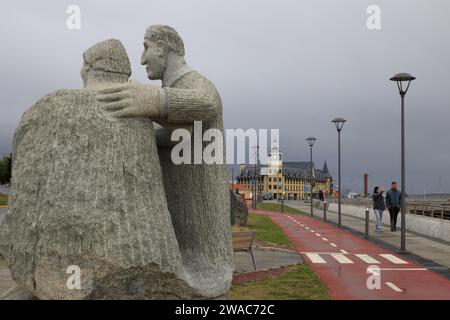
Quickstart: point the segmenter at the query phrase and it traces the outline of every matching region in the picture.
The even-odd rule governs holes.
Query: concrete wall
[[[450,242],[450,221],[441,219],[420,216],[411,214],[407,214],[406,221],[406,230],[416,232],[420,234]],[[365,218],[365,208],[348,205],[342,205],[341,207],[342,213],[366,219]],[[382,223],[389,225],[390,223],[389,212],[386,209],[383,213]],[[337,212],[338,208],[338,203],[331,203],[329,206],[329,210]],[[369,220],[375,221],[375,215],[372,208],[370,208]],[[399,212],[397,227],[401,225],[401,216]]]
[[[313,206],[314,208],[323,210],[324,208],[325,203],[319,200],[315,200],[314,198],[313,202]],[[329,209],[329,203],[327,201],[326,205],[328,211]]]

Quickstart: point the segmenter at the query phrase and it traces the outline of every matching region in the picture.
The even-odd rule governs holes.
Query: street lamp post
[[[310,185],[310,215],[313,216],[313,188],[312,184],[313,180],[313,168],[312,149],[314,144],[317,139],[318,138],[313,137],[309,137],[305,139],[308,143],[310,147],[310,168],[311,172]]]
[[[342,118],[335,118],[335,119],[331,121],[335,124],[338,134],[338,226],[341,227],[341,204],[342,200],[341,189],[341,141],[340,137],[341,131],[346,120]]]
[[[284,188],[282,184],[281,184],[282,182],[281,180],[281,183],[278,184],[278,189],[280,190],[281,188],[281,212],[284,212],[284,191],[283,187]]]
[[[397,85],[401,99],[401,194],[402,192],[401,201],[401,246],[400,250],[405,253],[406,249],[406,228],[405,217],[406,213],[405,200],[406,195],[405,174],[405,121],[404,116],[405,112],[404,107],[404,99],[407,92],[409,88],[411,81],[417,79],[411,75],[407,73],[399,73],[390,78],[391,81],[395,81]],[[404,84],[406,87],[405,89]]]

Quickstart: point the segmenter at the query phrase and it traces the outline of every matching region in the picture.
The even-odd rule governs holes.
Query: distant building
[[[240,187],[239,191],[245,194],[246,198],[252,198],[254,191],[254,185],[258,184],[258,194],[272,194],[274,199],[279,199],[282,195],[287,199],[305,199],[309,197],[311,182],[313,187],[313,196],[317,198],[321,189],[325,196],[332,192],[332,177],[329,172],[326,162],[321,170],[316,168],[313,161],[313,175],[311,180],[311,171],[310,162],[283,162],[283,155],[279,149],[277,142],[272,144],[270,153],[268,155],[267,165],[240,165],[240,172],[237,178],[237,183]]]

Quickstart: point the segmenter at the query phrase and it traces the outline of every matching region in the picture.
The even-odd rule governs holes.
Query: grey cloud
[[[184,38],[189,63],[214,81],[223,97],[225,126],[229,128],[280,128],[281,146],[287,160],[308,160],[308,150],[304,137],[315,134],[319,139],[313,155],[320,166],[326,159],[333,174],[337,168],[336,132],[330,121],[336,116],[344,116],[348,121],[343,132],[343,183],[361,190],[363,172],[369,172],[371,184],[387,185],[392,179],[399,179],[400,166],[400,100],[395,87],[388,79],[394,73],[406,71],[418,76],[407,96],[407,180],[409,192],[438,192],[440,175],[444,191],[450,192],[450,143],[448,131],[450,96],[449,63],[450,2],[439,0],[396,0],[296,1],[292,0],[170,1],[49,1],[22,1],[3,3],[0,18],[1,48],[1,124],[17,125],[22,113],[40,97],[58,88],[76,88],[82,86],[79,74],[82,52],[93,43],[112,37],[122,40],[131,58],[134,79],[148,84],[144,69],[139,65],[143,33],[148,25],[162,23],[174,26]],[[372,4],[380,5],[382,15],[382,31],[369,31],[366,27],[366,8]],[[66,9],[71,3],[81,6],[82,26],[80,31],[66,30]],[[0,125],[0,153],[11,152],[12,128]]]

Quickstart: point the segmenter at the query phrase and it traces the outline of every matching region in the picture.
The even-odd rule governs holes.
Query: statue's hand
[[[120,117],[124,118],[129,117],[145,117],[156,118],[160,117],[161,110],[160,89],[159,87],[150,85],[145,86],[133,83],[129,83],[99,90],[95,99],[105,105],[102,108],[110,115],[114,117]]]

